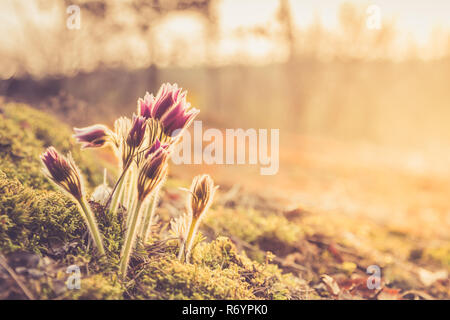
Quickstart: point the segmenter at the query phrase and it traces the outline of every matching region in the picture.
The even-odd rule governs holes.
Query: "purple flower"
[[[167,112],[161,120],[163,127],[164,133],[169,136],[180,133],[174,131],[180,131],[183,129],[188,127],[200,111],[195,108],[190,109],[190,104],[186,102],[183,97],[169,112]]]
[[[168,168],[168,153],[160,146],[151,156],[147,157],[145,162],[139,172],[137,184],[138,196],[139,201],[142,201],[163,181],[167,174]]]
[[[187,93],[180,88],[179,89],[177,84],[176,84],[164,83],[160,88],[156,97],[156,98],[151,94],[147,92],[143,99],[138,99],[138,114],[148,119],[149,118],[161,119],[161,117],[181,99],[185,98]]]
[[[81,180],[80,176],[79,171],[70,155],[67,158],[59,154],[54,147],[49,147],[46,152],[41,155],[41,159],[43,163],[47,170],[45,172],[49,179],[53,181],[58,185],[77,199],[81,199],[83,195],[82,188]]]
[[[196,176],[193,180],[190,190],[188,202],[190,205],[190,211],[192,214],[194,219],[197,220],[203,213],[207,211],[211,204],[216,190],[217,190],[218,186],[214,186],[214,183],[210,176],[206,174]]]
[[[185,90],[184,93],[180,87],[179,89],[177,84],[172,85],[168,83],[162,85],[158,93],[153,106],[152,113],[152,117],[157,119],[161,119],[166,112],[167,112],[180,100],[185,99],[187,93]]]
[[[144,117],[140,116],[133,115],[133,118],[131,128],[128,134],[127,141],[128,146],[132,148],[136,148],[140,146],[142,143],[144,139],[146,130],[146,120]]]
[[[100,232],[99,232],[95,216],[85,199],[83,194],[83,190],[81,176],[70,154],[66,157],[59,154],[54,147],[50,147],[41,155],[41,159],[45,167],[44,171],[48,178],[57,184],[62,189],[74,197],[79,204],[80,208],[83,212],[81,214],[95,243],[101,255],[105,254]]]
[[[138,99],[138,114],[146,119],[151,118],[161,121],[164,133],[168,136],[174,135],[175,131],[187,128],[200,111],[194,108],[190,109],[190,104],[186,102],[186,96],[187,92],[179,88],[177,84],[164,83],[160,88],[156,97],[146,92],[144,99]]]
[[[162,150],[167,150],[169,146],[168,144],[161,144],[159,140],[159,139],[156,138],[155,142],[153,144],[148,150],[145,154],[145,158],[147,158],[155,156],[162,152]]]
[[[152,113],[153,105],[155,101],[155,97],[147,92],[143,99],[139,98],[138,101],[138,114],[143,117],[147,119],[152,118]]]
[[[109,130],[106,126],[99,124],[83,128],[74,128],[75,133],[74,136],[76,138],[78,143],[83,143],[82,148],[92,148],[101,147],[105,145],[108,140],[109,134]]]

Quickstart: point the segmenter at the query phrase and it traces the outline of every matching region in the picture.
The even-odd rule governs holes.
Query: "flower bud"
[[[190,208],[194,221],[201,217],[204,212],[207,211],[213,200],[214,194],[218,187],[219,186],[214,186],[214,183],[210,176],[206,174],[200,175],[194,178],[190,189],[190,193],[188,197],[188,208]]]
[[[164,180],[167,174],[168,170],[168,153],[161,147],[149,156],[142,167],[139,172],[137,184],[138,195],[138,199],[142,201]]]
[[[107,143],[110,136],[110,130],[106,126],[99,124],[83,128],[74,128],[75,134],[73,135],[77,140],[78,143],[83,143],[82,148],[92,148],[103,147]]]
[[[59,154],[54,147],[49,147],[46,152],[41,155],[41,159],[46,169],[44,171],[47,176],[59,186],[77,199],[81,199],[83,196],[83,192],[81,180],[79,171],[74,162],[70,154],[69,154],[67,158]]]
[[[146,120],[144,117],[140,116],[133,115],[133,118],[131,128],[128,134],[127,140],[126,140],[128,145],[132,148],[137,148],[141,145],[143,141],[145,136],[146,126]]]

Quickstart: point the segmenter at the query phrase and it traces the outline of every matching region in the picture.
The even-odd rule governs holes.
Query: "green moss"
[[[55,187],[42,175],[41,164],[39,157],[47,147],[53,145],[59,151],[65,154],[71,152],[76,162],[84,174],[87,184],[91,186],[100,184],[102,180],[102,172],[100,164],[95,159],[89,151],[85,151],[81,152],[79,147],[72,137],[72,132],[70,128],[55,118],[51,116],[21,104],[11,104],[0,106],[0,169],[6,174],[8,178],[18,179],[24,186],[43,189],[51,190]]]
[[[303,232],[301,228],[298,224],[290,223],[284,216],[275,214],[266,214],[256,210],[250,209],[247,210],[218,208],[218,210],[209,214],[204,222],[213,229],[216,234],[223,234],[232,236],[240,239],[258,247],[264,251],[271,251],[279,255],[283,256],[294,251],[299,239],[303,236]],[[251,256],[261,262],[262,256]]]
[[[52,247],[57,247],[65,243],[79,239],[84,230],[84,226],[80,216],[76,205],[66,196],[58,192],[34,190],[24,186],[17,179],[8,179],[4,173],[0,171],[0,221],[1,225],[0,232],[0,251],[7,253],[18,250],[23,250],[37,252],[50,253]]]
[[[58,191],[42,191],[23,186],[18,180],[7,179],[4,173],[0,171],[0,251],[5,253],[22,250],[51,255],[57,255],[61,247],[68,244],[77,249],[80,253],[86,250],[86,237],[82,236],[87,232],[78,207],[69,197]],[[106,214],[100,205],[91,203],[98,220],[99,227],[102,233],[105,246],[110,255],[112,260],[117,259],[120,252],[123,231],[122,226],[122,215],[113,216]]]
[[[104,246],[108,254],[109,267],[114,268],[113,266],[117,266],[119,262],[119,257],[123,241],[123,237],[125,232],[124,226],[125,222],[124,219],[125,217],[122,211],[119,210],[118,215],[112,215],[107,212],[102,205],[92,202],[90,204],[92,209],[96,216],[100,232],[101,232]]]
[[[123,212],[111,217],[99,204],[90,203],[97,218],[108,257],[96,257],[77,205],[66,195],[57,190],[42,174],[39,155],[51,144],[64,153],[71,152],[83,172],[88,184],[93,186],[101,182],[101,164],[87,152],[81,152],[71,137],[71,130],[52,117],[23,105],[9,104],[1,107],[0,120],[0,252],[6,254],[19,251],[33,252],[56,259],[45,272],[46,276],[33,282],[33,290],[40,299],[64,298],[69,299],[119,299],[123,298],[168,299],[291,299],[306,298],[307,286],[302,280],[289,274],[283,274],[277,266],[268,262],[260,263],[251,260],[243,253],[239,253],[233,243],[227,237],[220,237],[210,243],[200,242],[192,251],[192,264],[180,263],[176,258],[177,246],[170,241],[155,252],[151,246],[159,245],[157,241],[145,246],[139,245],[132,258],[129,282],[122,285],[117,279],[117,269],[123,237]],[[263,214],[257,211],[233,210],[211,211],[206,224],[219,234],[230,234],[260,247],[264,250],[269,249],[268,244],[275,244],[274,252],[281,253],[291,249],[302,234],[302,230],[297,225],[291,224],[283,216]],[[67,290],[65,284],[66,277],[65,268],[73,264],[79,265],[83,273],[80,290]],[[53,268],[58,270],[53,277]],[[168,184],[179,185],[173,181]]]
[[[124,289],[116,277],[109,276],[105,276],[98,274],[88,277],[81,277],[80,285],[80,289],[67,290],[63,298],[67,299],[88,300],[118,300],[123,298]]]
[[[193,263],[199,265],[208,267],[211,270],[220,270],[233,269],[243,276],[240,280],[249,285],[253,294],[256,298],[269,299],[289,299],[293,298],[297,289],[305,288],[304,283],[299,282],[298,279],[289,274],[282,274],[281,270],[275,265],[268,262],[262,264],[251,260],[243,253],[238,253],[236,247],[228,237],[220,237],[210,243],[202,243],[195,248],[193,256]]]
[[[245,256],[239,255],[233,243],[227,237],[221,237],[209,243],[201,243],[194,250],[192,258],[192,264],[185,264],[178,261],[173,254],[164,255],[157,258],[152,258],[140,272],[138,276],[131,286],[130,291],[134,298],[155,299],[280,299],[301,298],[300,289],[306,287],[290,274],[283,275],[276,265],[268,264],[260,264],[252,261]]]

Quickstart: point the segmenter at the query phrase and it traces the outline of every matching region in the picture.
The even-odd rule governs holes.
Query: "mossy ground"
[[[102,168],[93,156],[92,151],[81,152],[79,147],[71,137],[72,133],[71,129],[66,125],[61,123],[58,119],[22,104],[7,104],[0,106],[0,169],[5,173],[8,178],[19,180],[23,185],[48,190],[54,189],[51,183],[43,177],[41,169],[41,164],[39,156],[44,149],[52,145],[59,151],[65,154],[70,152],[83,172],[89,186],[96,185],[102,181],[103,173]]]
[[[127,281],[120,281],[117,276],[118,261],[124,232],[123,223],[125,212],[121,211],[117,216],[109,216],[98,203],[91,202],[104,238],[107,257],[98,258],[76,206],[70,199],[55,188],[42,174],[39,156],[47,146],[53,145],[61,152],[71,152],[83,172],[89,190],[102,182],[103,167],[111,168],[114,161],[107,162],[100,160],[96,151],[80,151],[71,136],[71,129],[52,117],[23,105],[9,104],[0,107],[0,298],[29,298],[20,285],[26,286],[33,298],[46,299],[306,299],[397,299],[401,298],[446,299],[450,298],[450,248],[445,238],[439,237],[432,238],[402,229],[380,225],[370,220],[334,212],[311,211],[300,208],[285,211],[272,199],[254,196],[253,206],[239,199],[240,194],[230,201],[222,201],[230,190],[221,189],[200,230],[202,234],[193,250],[191,264],[180,263],[176,258],[178,247],[167,230],[168,222],[184,210],[186,194],[177,188],[189,183],[171,176],[163,190],[158,212],[160,219],[150,243],[140,243],[132,257]],[[382,286],[380,290],[367,290],[367,267],[371,265],[378,265],[382,271]],[[67,267],[77,265],[81,272],[81,289],[69,290],[66,284],[68,278]],[[336,286],[340,289],[336,293],[332,286]]]
[[[91,152],[81,152],[71,137],[71,130],[59,121],[50,116],[23,105],[9,104],[0,107],[0,248],[2,263],[0,269],[0,290],[3,298],[27,298],[17,281],[27,287],[33,298],[44,299],[273,299],[297,299],[315,297],[304,280],[282,270],[271,261],[271,255],[266,253],[256,261],[249,259],[228,237],[213,237],[198,243],[193,250],[192,263],[187,264],[179,262],[176,258],[177,245],[174,240],[167,240],[167,229],[161,228],[149,244],[139,243],[138,248],[132,258],[129,279],[124,282],[117,280],[117,269],[121,243],[123,236],[123,212],[113,218],[104,212],[100,205],[91,202],[91,206],[96,214],[104,240],[108,258],[98,259],[76,205],[70,198],[56,189],[42,174],[39,155],[51,144],[64,153],[71,152],[83,172],[90,189],[102,181],[102,167],[110,164],[97,162]],[[236,235],[256,244],[265,239],[273,238],[291,245],[300,234],[298,229],[290,230],[285,220],[261,217],[254,221],[249,220],[236,226]],[[67,290],[66,282],[69,276],[66,272],[69,265],[76,265],[81,269],[82,278],[80,290]],[[233,227],[222,219],[218,219],[220,228],[224,230]],[[171,217],[161,208],[161,226]],[[247,230],[243,227],[246,223],[253,224],[253,229]],[[26,261],[38,259],[31,267]],[[14,272],[16,281],[12,279],[9,269]]]

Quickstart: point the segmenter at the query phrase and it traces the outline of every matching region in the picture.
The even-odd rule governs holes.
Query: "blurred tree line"
[[[4,24],[4,32],[11,35],[0,40],[0,58],[3,62],[0,68],[0,95],[34,104],[39,107],[70,115],[71,121],[77,124],[91,123],[93,117],[108,121],[124,109],[134,110],[136,98],[148,91],[155,92],[163,81],[177,82],[190,90],[190,100],[202,108],[202,118],[217,126],[272,127],[308,134],[326,134],[344,138],[368,139],[379,142],[420,143],[434,141],[450,141],[450,133],[445,121],[450,115],[450,95],[446,84],[450,79],[450,38],[447,32],[435,32],[428,51],[438,54],[436,58],[424,61],[420,59],[419,49],[412,41],[401,60],[397,60],[395,43],[397,32],[394,19],[383,17],[382,29],[369,31],[366,26],[366,7],[343,3],[337,13],[339,24],[335,30],[325,29],[318,15],[309,27],[301,29],[296,26],[290,0],[278,0],[272,23],[239,28],[229,32],[243,44],[251,37],[276,42],[278,60],[274,59],[263,65],[255,65],[245,50],[223,61],[218,53],[224,32],[220,26],[219,0],[67,0],[59,2],[36,1],[14,1],[9,9],[13,11],[10,29]],[[201,36],[166,39],[159,32],[159,25],[174,14],[188,15],[202,25]],[[82,29],[71,32],[65,28],[66,14],[61,14],[71,4],[79,5],[82,10]],[[193,57],[197,59],[195,63],[186,66],[185,61]],[[162,50],[169,41],[171,50]],[[416,136],[419,129],[422,138]]]

